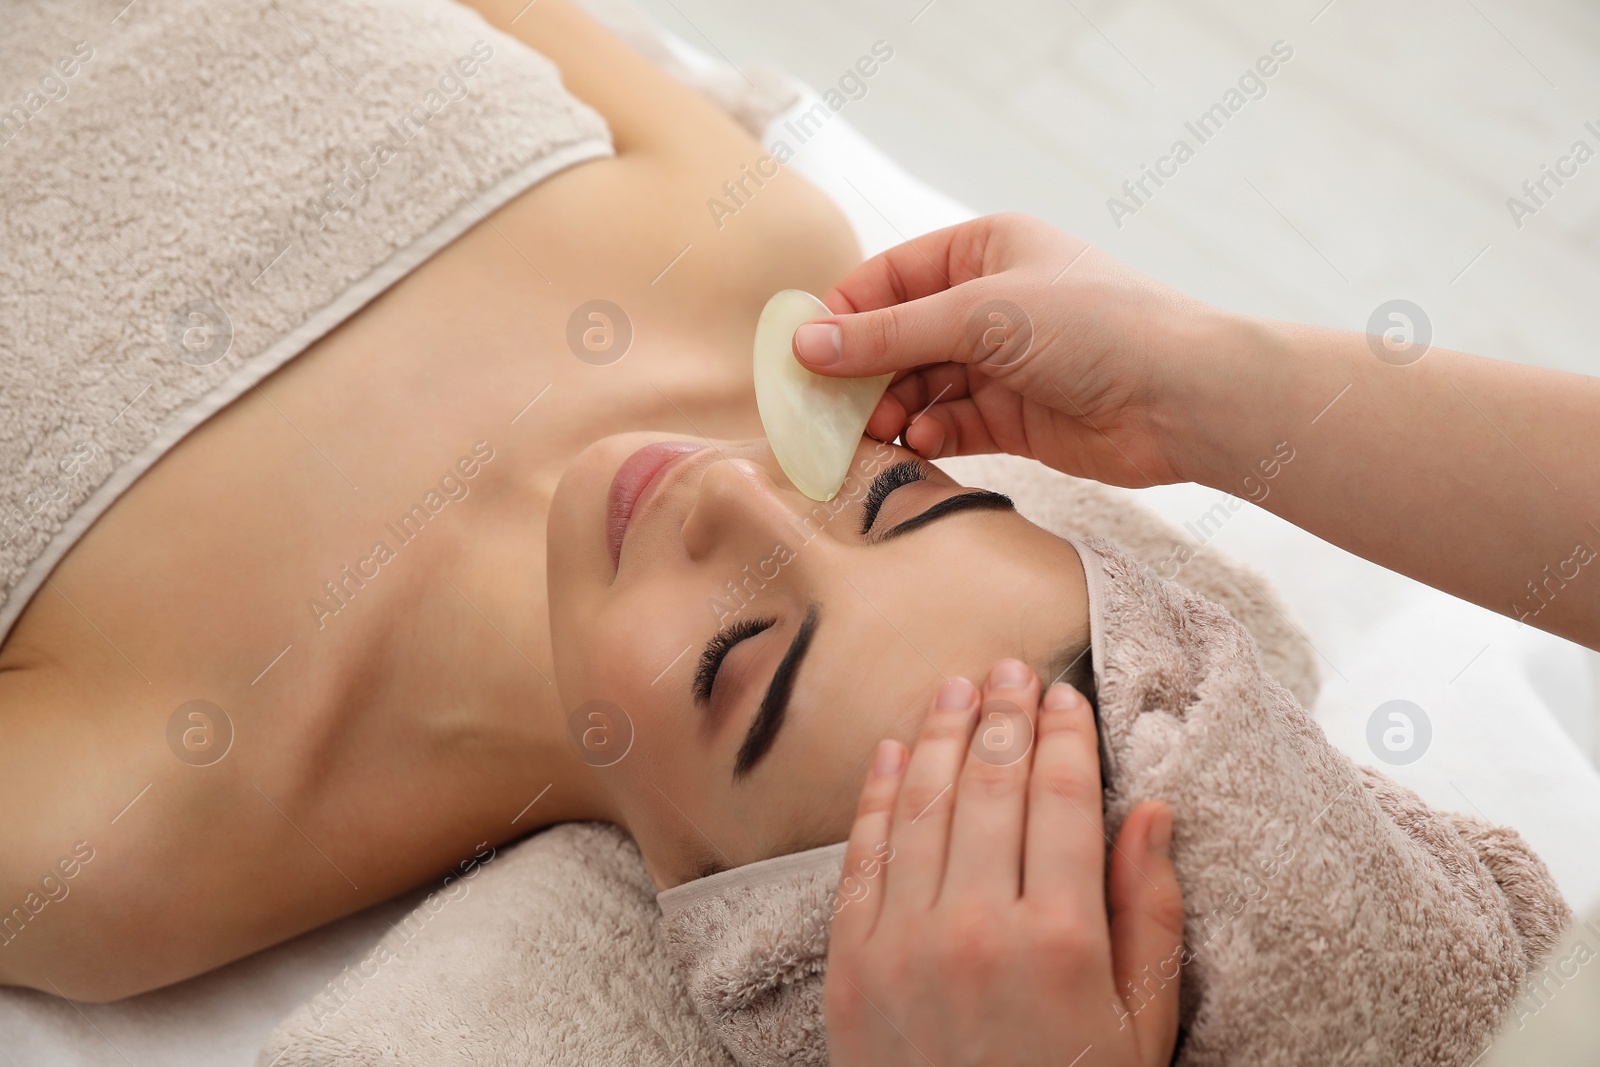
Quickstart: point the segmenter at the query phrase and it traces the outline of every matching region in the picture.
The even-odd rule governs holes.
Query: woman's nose
[[[708,466],[702,475],[695,501],[682,527],[683,542],[691,559],[704,560],[720,553],[770,553],[780,546],[795,549],[797,518],[771,474],[758,464],[742,458],[721,459]]]

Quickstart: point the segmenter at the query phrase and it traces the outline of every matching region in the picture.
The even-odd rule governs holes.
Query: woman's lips
[[[656,442],[638,449],[622,463],[615,474],[609,489],[606,524],[609,551],[614,570],[619,566],[621,548],[629,524],[647,490],[670,464],[681,457],[702,450],[706,445],[692,442]]]

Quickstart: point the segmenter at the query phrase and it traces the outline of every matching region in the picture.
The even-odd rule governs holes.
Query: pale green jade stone
[[[843,485],[869,417],[892,378],[891,373],[867,378],[834,378],[815,374],[803,366],[792,352],[794,330],[806,322],[833,314],[818,298],[802,290],[790,289],[778,292],[767,302],[758,321],[754,345],[754,384],[759,414],[772,450],[786,476],[805,496],[821,502],[832,498]]]

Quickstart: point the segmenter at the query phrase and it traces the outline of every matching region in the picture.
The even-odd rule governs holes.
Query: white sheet
[[[1600,900],[1600,854],[1588,846],[1600,838],[1600,776],[1579,748],[1593,746],[1596,697],[1589,653],[1413,583],[1348,555],[1248,505],[1216,532],[1216,545],[1257,566],[1282,588],[1323,659],[1328,681],[1316,713],[1335,743],[1356,758],[1385,770],[1436,805],[1468,811],[1515,826],[1541,851],[1575,905]],[[372,909],[188,983],[112,1005],[76,1005],[39,994],[0,989],[0,1067],[143,1067],[246,1067],[277,1020],[369,949],[388,925],[414,905],[420,893]],[[850,219],[868,256],[910,236],[972,217],[972,212],[905,173],[850,126],[848,105],[799,148],[789,164],[833,196]],[[1365,724],[1375,705],[1394,696],[1414,700],[1428,713],[1435,733],[1430,751],[1408,768],[1381,764],[1366,746]],[[1187,485],[1141,492],[1142,500],[1178,525],[1198,519],[1220,495]],[[769,147],[780,136],[795,141],[780,115],[768,130]],[[697,63],[716,62],[675,40],[675,48]],[[809,96],[789,112],[807,109],[817,98]]]

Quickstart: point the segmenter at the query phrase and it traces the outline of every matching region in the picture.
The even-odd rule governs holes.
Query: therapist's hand
[[[1039,679],[1020,661],[1001,661],[980,694],[961,678],[947,682],[926,719],[913,754],[895,741],[884,741],[866,784],[846,853],[833,922],[825,987],[825,1015],[833,1067],[922,1067],[1064,1065],[1080,1067],[1166,1067],[1176,1041],[1183,905],[1169,851],[1171,811],[1159,801],[1137,806],[1123,825],[1107,869],[1095,722],[1089,704],[1067,685],[1052,686],[1040,709]],[[1015,719],[1020,715],[1035,725],[1032,745]],[[999,676],[1006,666],[1022,672],[1015,682]]]
[[[1229,373],[1224,363],[1236,319],[1126,267],[1104,252],[1031,216],[1002,213],[921,236],[862,263],[822,299],[836,315],[796,330],[793,349],[803,364],[820,374],[854,376],[898,373],[866,428],[875,439],[892,440],[903,434],[906,444],[926,458],[999,451],[1030,457],[1068,473],[1130,488],[1186,480],[1193,436],[1182,425],[1200,388],[1215,396],[1218,377]]]

